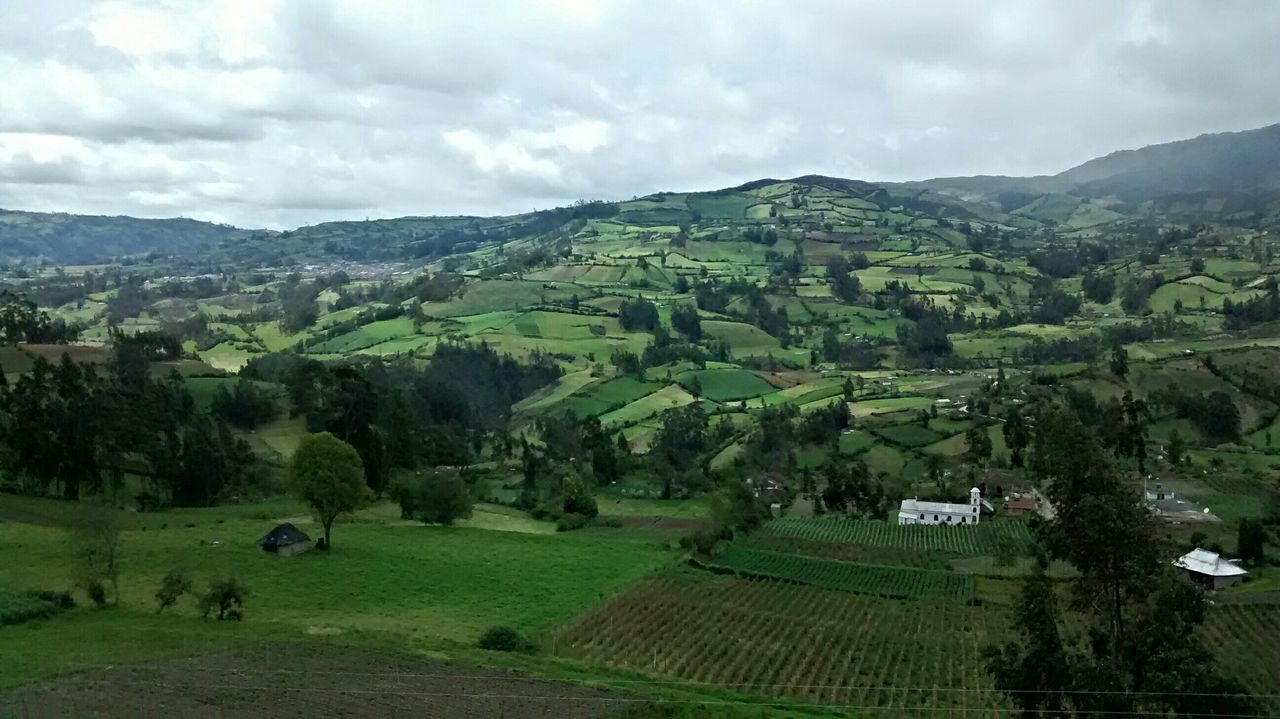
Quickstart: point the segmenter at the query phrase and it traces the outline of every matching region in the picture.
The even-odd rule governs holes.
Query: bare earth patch
[[[568,683],[537,679],[506,671],[433,662],[403,655],[312,644],[273,644],[229,652],[143,665],[114,667],[0,692],[0,716],[37,717],[350,717],[410,716],[449,719],[457,717],[503,717],[509,719],[564,717],[608,717],[620,715],[631,703],[623,696]]]

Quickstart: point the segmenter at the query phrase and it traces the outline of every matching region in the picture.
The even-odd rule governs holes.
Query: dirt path
[[[250,649],[144,665],[113,667],[0,693],[0,716],[21,718],[68,717],[272,717],[382,717],[407,716],[435,718],[500,717],[518,719],[565,717],[614,717],[631,705],[618,695],[568,683],[531,678],[511,672],[438,663],[403,655],[320,645],[264,645]]]

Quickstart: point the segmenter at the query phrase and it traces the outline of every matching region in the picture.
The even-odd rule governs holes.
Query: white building
[[[1213,589],[1220,589],[1240,582],[1248,572],[1233,562],[1223,558],[1217,553],[1202,549],[1195,549],[1172,562],[1174,566],[1188,573],[1191,578]]]
[[[981,492],[977,487],[970,489],[970,503],[960,504],[920,501],[918,499],[902,500],[898,517],[898,524],[956,525],[979,524],[981,509]]]

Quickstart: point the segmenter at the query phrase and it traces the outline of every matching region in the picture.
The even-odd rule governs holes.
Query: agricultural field
[[[858,564],[734,546],[714,561],[716,565],[750,577],[763,577],[795,582],[826,589],[893,598],[951,600],[966,604],[972,600],[973,590],[972,580],[968,576],[919,569]]]
[[[982,648],[1001,635],[1005,616],[991,609],[964,606],[949,602],[905,602],[769,580],[751,580],[684,571],[667,573],[644,581],[557,635],[556,654],[588,663],[630,670],[646,676],[675,678],[694,683],[710,683],[740,692],[813,703],[915,713],[980,712],[998,714],[1007,709],[979,665]]]
[[[994,521],[984,522],[974,527],[938,527],[923,525],[902,525],[871,520],[851,520],[840,518],[793,518],[787,517],[769,523],[762,532],[768,535],[831,543],[840,543],[928,552],[942,552],[960,555],[987,555],[1006,554],[1015,556],[1024,553],[1030,541],[1030,533],[1025,523],[1017,521]]]

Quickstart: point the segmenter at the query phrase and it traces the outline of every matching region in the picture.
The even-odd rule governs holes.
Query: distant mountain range
[[[1114,152],[1052,176],[1019,177],[991,176],[940,178],[906,183],[877,183],[818,176],[759,180],[726,190],[696,193],[660,193],[640,200],[663,203],[667,198],[686,198],[685,211],[668,204],[669,212],[632,217],[633,222],[696,222],[707,214],[695,210],[705,198],[727,197],[772,184],[793,183],[801,195],[809,186],[842,193],[866,205],[865,222],[880,222],[876,213],[899,212],[910,218],[929,217],[996,222],[1013,226],[1046,225],[1077,229],[1137,218],[1171,222],[1218,222],[1253,227],[1280,226],[1280,124],[1247,131],[1204,135],[1197,138]],[[150,254],[186,256],[209,253],[232,260],[271,264],[333,256],[351,259],[405,259],[436,256],[477,243],[550,235],[575,220],[626,215],[633,202],[618,202],[493,218],[438,217],[323,223],[285,232],[255,231],[187,219],[146,219],[0,210],[0,260],[43,258],[62,265]],[[716,222],[767,223],[777,212],[761,214],[740,202],[742,214],[714,215]],[[828,216],[817,210],[796,219],[831,222]]]

